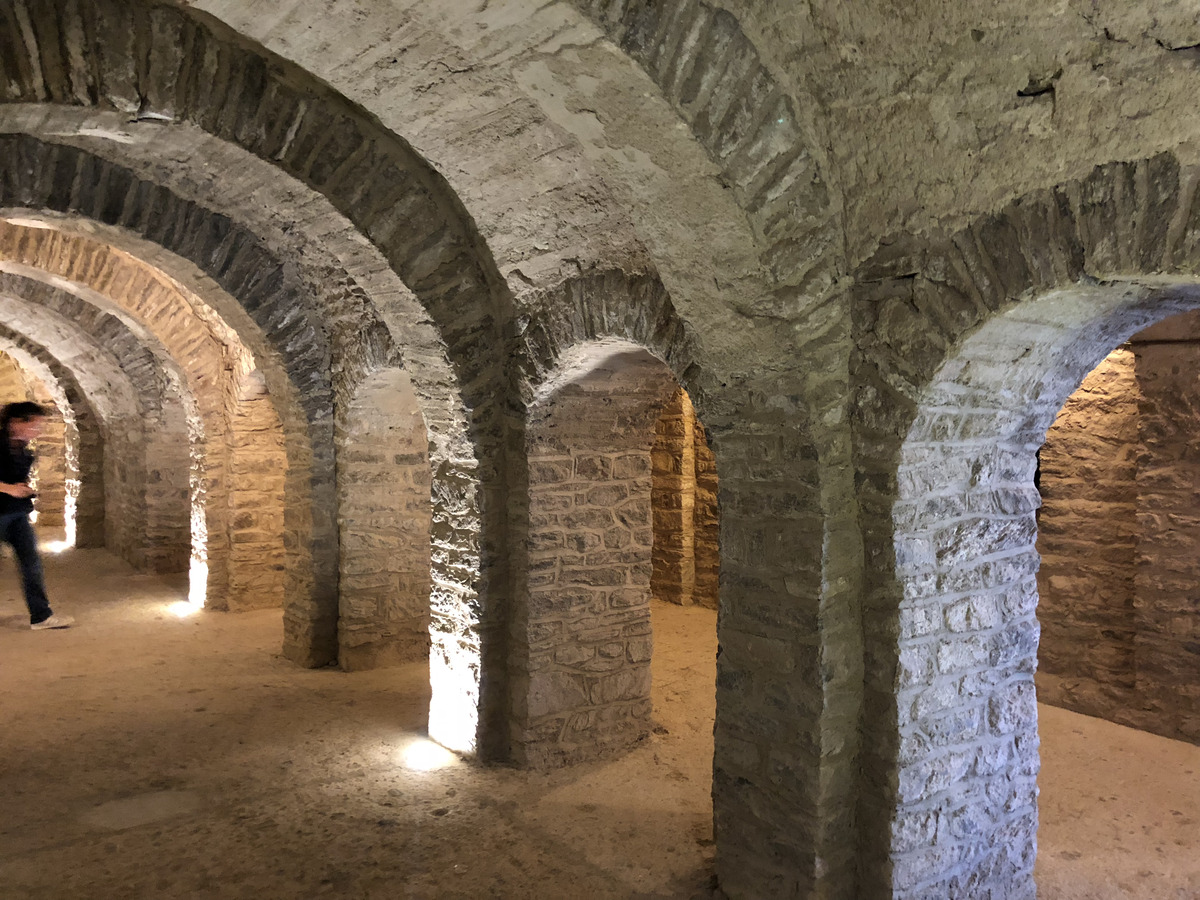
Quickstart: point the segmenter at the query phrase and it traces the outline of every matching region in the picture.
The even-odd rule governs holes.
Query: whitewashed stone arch
[[[853,293],[858,351],[853,361],[855,453],[865,557],[863,746],[859,817],[862,858],[860,891],[890,896],[1032,897],[1036,835],[1037,734],[1033,676],[1037,656],[1034,455],[1057,411],[1089,370],[1124,339],[1149,324],[1198,305],[1196,172],[1181,169],[1172,155],[1097,167],[1086,179],[1027,195],[955,234],[891,239],[860,269]]]
[[[962,343],[920,397],[917,416],[902,446],[893,518],[897,575],[902,596],[898,621],[899,660],[896,707],[899,757],[896,818],[892,824],[893,886],[898,896],[925,896],[948,889],[952,896],[974,897],[987,886],[1003,885],[1006,897],[1033,896],[1032,869],[1036,848],[1037,715],[1033,677],[1037,647],[1036,523],[1035,454],[1058,410],[1088,372],[1127,337],[1160,319],[1200,305],[1200,287],[1163,290],[1140,285],[1107,285],[1052,292],[1025,302],[990,321]],[[950,865],[931,867],[929,848],[943,848]]]

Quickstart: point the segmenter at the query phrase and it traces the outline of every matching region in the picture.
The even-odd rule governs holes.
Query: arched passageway
[[[1086,374],[1115,347],[1154,322],[1200,306],[1186,232],[1167,231],[1171,208],[1188,209],[1192,199],[1175,193],[1181,182],[1173,159],[1098,168],[1085,182],[1017,201],[998,215],[921,251],[920,259],[892,258],[906,274],[865,278],[860,297],[893,297],[874,306],[869,342],[880,352],[859,370],[859,464],[876,482],[863,507],[869,593],[867,616],[866,767],[872,778],[861,811],[864,848],[875,855],[865,868],[869,889],[899,897],[1000,895],[1033,897],[1037,825],[1038,730],[1034,681],[1038,646],[1035,455],[1055,415]],[[1178,270],[1169,276],[1127,274],[1161,267]]]
[[[70,464],[78,455],[77,436],[68,426],[70,416],[64,417],[51,388],[35,374],[23,368],[15,358],[0,351],[0,406],[23,401],[33,401],[59,413],[47,420],[38,439],[39,457],[34,471],[32,484],[37,492],[33,520],[43,528],[62,529],[64,534],[74,535],[74,496],[68,510],[68,494],[78,495],[78,474]]]
[[[283,525],[286,551],[284,573],[286,653],[305,664],[322,665],[337,658],[337,567],[334,411],[349,405],[362,373],[390,364],[395,353],[390,328],[403,334],[406,352],[421,363],[413,371],[425,421],[431,423],[430,452],[435,497],[432,605],[447,626],[431,660],[435,690],[431,727],[447,744],[464,751],[474,751],[478,737],[483,616],[475,597],[481,588],[478,472],[463,405],[441,344],[417,300],[328,201],[254,156],[189,128],[145,133],[146,145],[117,145],[147,182],[117,166],[118,175],[99,181],[125,198],[103,209],[134,228],[109,227],[91,220],[79,225],[39,210],[36,215],[62,229],[98,233],[120,253],[152,263],[172,283],[183,286],[194,310],[220,341],[232,335],[246,347],[263,376],[281,424],[287,463]],[[242,203],[240,190],[200,194],[220,208],[220,213],[152,182],[161,175],[153,163],[159,152],[197,152],[197,142],[211,158],[233,157],[223,171],[243,179],[255,172],[254,190],[274,196],[276,202]],[[333,230],[318,239],[293,230],[278,211],[288,208],[300,190]],[[114,164],[60,146],[40,144],[30,151],[108,169]],[[200,224],[185,233],[176,231],[172,220],[176,203]],[[61,211],[93,206],[80,196],[46,198]],[[87,125],[69,110],[54,111],[67,127],[88,132]],[[90,132],[80,142],[114,149]],[[209,579],[223,558],[208,553]],[[477,405],[477,415],[489,415],[493,399]],[[499,489],[493,485],[494,508],[504,508]],[[194,195],[198,182],[176,186]],[[489,680],[494,691],[503,680]]]
[[[1200,678],[1194,655],[1200,619],[1192,599],[1200,578],[1195,546],[1197,364],[1200,356],[1196,313],[1168,318],[1134,335],[1092,370],[1060,411],[1039,454],[1039,609],[1041,636],[1037,681],[1039,701],[1181,740],[1200,743]]]
[[[63,440],[61,465],[64,471],[63,543],[68,546],[100,547],[105,545],[104,439],[101,421],[76,377],[43,349],[22,337],[14,335],[0,340],[0,348],[24,370],[38,380],[48,393],[62,423]],[[56,448],[47,448],[51,457]]]
[[[1089,369],[1116,344],[1149,323],[1200,301],[1200,294],[1113,288],[1052,293],[1024,303],[1011,318],[1000,317],[965,342],[945,380],[934,381],[902,450],[895,518],[896,559],[903,592],[898,709],[901,758],[912,759],[898,773],[899,820],[893,850],[942,820],[959,823],[964,859],[929,883],[926,873],[897,864],[894,876],[898,891],[959,890],[988,873],[1016,896],[1030,891],[1036,841],[1037,720],[1033,679],[1038,639],[1034,455],[1058,409]],[[1043,349],[1029,340],[1031,330],[1043,335]]]

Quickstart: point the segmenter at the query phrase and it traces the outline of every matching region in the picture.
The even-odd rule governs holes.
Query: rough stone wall
[[[1200,360],[1200,330],[1192,316],[1190,340],[1140,341],[1135,345],[1141,401],[1139,405],[1138,506],[1136,520],[1138,538],[1134,601],[1136,690],[1137,700],[1129,724],[1179,739],[1200,743],[1200,602],[1196,586],[1200,579],[1200,511],[1196,505],[1200,482],[1200,382],[1197,377]]]
[[[652,593],[658,599],[682,605],[696,604],[715,609],[718,604],[718,544],[717,487],[715,461],[703,427],[686,392],[681,387],[665,406],[656,426],[655,442],[651,456],[653,468],[653,552]]]
[[[394,370],[374,374],[360,389],[339,436],[339,518],[341,542],[341,595],[339,622],[339,665],[349,671],[428,660],[430,645],[431,543],[431,477],[426,430],[407,374]]]
[[[1137,570],[1138,520],[1139,389],[1133,351],[1119,348],[1089,374],[1058,415],[1039,454],[1042,507],[1038,515],[1039,587],[1038,616],[1041,626],[1037,683],[1039,700],[1120,721],[1114,714],[1134,703],[1135,577]]]
[[[600,345],[591,348],[595,354],[531,411],[528,430],[529,508],[528,594],[522,623],[528,639],[528,656],[516,678],[514,745],[520,763],[545,768],[600,757],[626,748],[648,735],[650,727],[650,661],[652,650],[650,610],[653,535],[651,453],[659,411],[673,389],[664,365],[638,349]]]
[[[28,396],[43,406],[49,413],[43,424],[42,432],[37,441],[36,485],[37,495],[35,505],[38,526],[57,529],[65,527],[68,473],[67,424],[47,387],[38,378],[25,374]]]
[[[249,373],[240,380],[230,397],[228,488],[229,516],[229,575],[226,608],[232,611],[259,608],[277,608],[283,606],[286,581],[286,552],[284,544],[284,492],[287,464],[280,421],[265,385],[256,373]]]

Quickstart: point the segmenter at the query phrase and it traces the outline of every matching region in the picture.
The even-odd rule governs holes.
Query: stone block
[[[637,666],[623,669],[614,673],[592,679],[589,690],[591,702],[597,705],[603,705],[623,700],[635,700],[648,697],[650,690],[650,670],[648,666]]]
[[[596,455],[579,455],[574,460],[574,473],[576,478],[583,480],[608,480],[612,475],[612,463],[610,459],[604,456]]]
[[[582,677],[559,671],[544,671],[531,673],[528,691],[528,716],[534,720],[545,716],[554,715],[573,710],[589,704],[589,697],[584,686],[585,682]]]
[[[612,478],[620,480],[624,480],[642,477],[650,473],[651,465],[648,455],[642,454],[624,454],[614,458],[612,465]]]

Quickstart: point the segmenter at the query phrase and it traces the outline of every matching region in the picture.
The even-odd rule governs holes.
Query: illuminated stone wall
[[[1200,509],[1196,501],[1200,470],[1196,441],[1200,428],[1200,387],[1196,375],[1200,361],[1200,319],[1193,315],[1172,318],[1138,335],[1094,369],[1060,412],[1041,452],[1042,511],[1039,517],[1039,618],[1043,631],[1039,650],[1038,697],[1043,701],[1178,739],[1200,742],[1200,691],[1196,647],[1200,645],[1200,610],[1193,599],[1200,579],[1200,562],[1194,550],[1200,538]]]
[[[339,468],[339,517],[341,540],[341,596],[339,626],[339,662],[343,669],[355,670],[428,660],[430,644],[431,526],[430,471],[426,430],[408,376],[400,370],[378,372],[364,383],[349,411],[340,435]]]
[[[669,399],[657,423],[655,442],[652,452],[653,474],[653,515],[654,527],[652,593],[655,598],[682,605],[700,605],[715,609],[718,605],[719,569],[716,461],[708,445],[703,427],[686,392],[681,388]]]
[[[1134,703],[1135,582],[1139,538],[1138,519],[1139,390],[1133,351],[1121,348],[1091,372],[1061,410],[1039,455],[1042,507],[1038,516],[1038,550],[1040,554],[1038,617],[1042,627],[1037,684],[1039,700],[1108,718]]]

